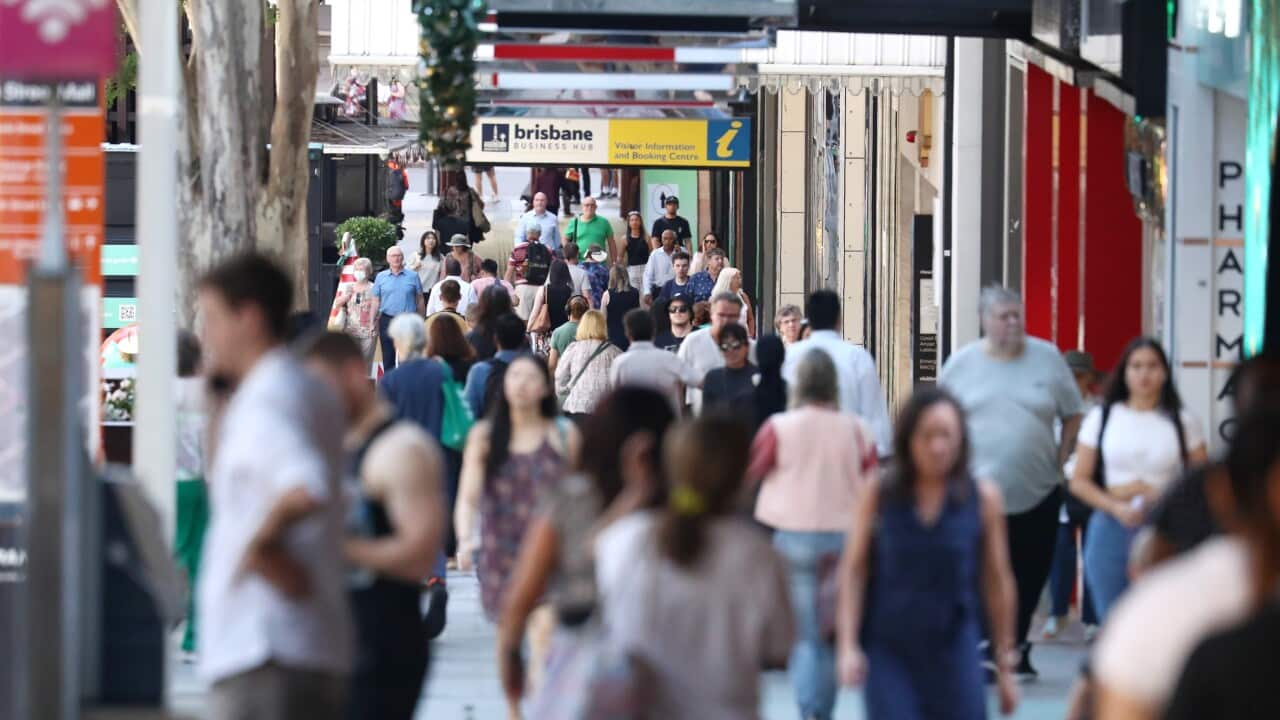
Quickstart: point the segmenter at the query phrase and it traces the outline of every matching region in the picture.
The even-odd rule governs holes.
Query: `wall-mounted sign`
[[[701,168],[745,168],[751,165],[751,122],[750,118],[641,120],[631,119],[568,119],[503,117],[479,119],[471,131],[472,148],[467,154],[468,164],[587,166],[619,166]]]
[[[103,277],[136,277],[139,263],[138,248],[137,244],[125,244],[121,245],[101,245],[101,273]]]

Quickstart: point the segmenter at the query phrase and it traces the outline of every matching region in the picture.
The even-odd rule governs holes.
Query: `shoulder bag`
[[[545,334],[550,330],[549,305],[549,295],[546,286],[542,286],[541,292],[543,303],[536,315],[531,316],[527,324],[527,330],[532,333],[537,334]]]
[[[462,450],[474,421],[474,416],[465,398],[463,386],[455,380],[450,366],[444,360],[439,360],[446,378],[441,387],[443,400],[441,431],[441,445],[456,451]]]

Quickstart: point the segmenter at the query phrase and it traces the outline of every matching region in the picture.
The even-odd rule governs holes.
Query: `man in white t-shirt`
[[[720,329],[729,324],[738,322],[742,307],[742,300],[735,293],[725,292],[712,297],[711,326],[690,333],[681,344],[677,352],[678,357],[691,366],[696,376],[705,379],[707,373],[714,369],[726,366],[719,344]],[[685,394],[695,416],[700,414],[702,406],[702,390],[690,387]],[[755,363],[755,342],[750,341],[749,361]]]
[[[210,703],[213,720],[304,717],[324,720],[344,718],[347,680],[353,661],[353,634],[341,551],[342,499],[339,483],[343,428],[341,403],[331,390],[311,377],[283,347],[292,293],[288,276],[272,262],[259,255],[241,255],[215,268],[201,281],[199,295],[208,372],[216,385],[235,389],[215,430],[216,446],[209,473],[211,513],[199,580],[200,674],[211,684]]]
[[[576,244],[568,244],[563,249],[564,259],[568,267],[574,294],[583,296],[590,301],[590,287],[587,272],[579,263],[579,251]]]

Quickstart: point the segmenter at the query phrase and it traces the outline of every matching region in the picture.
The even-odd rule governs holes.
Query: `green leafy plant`
[[[137,84],[138,62],[138,56],[136,52],[131,50],[122,58],[115,74],[107,78],[105,82],[105,93],[106,105],[109,107],[115,104],[116,100],[124,96],[130,91],[135,89]]]
[[[427,152],[438,160],[445,169],[461,169],[470,145],[470,132],[475,120],[476,89],[475,84],[476,65],[474,55],[479,37],[478,22],[486,13],[484,0],[415,0],[414,7],[421,29],[420,54],[417,82],[420,100],[420,137]]]
[[[342,249],[341,244],[344,235],[350,232],[359,256],[368,258],[376,264],[383,263],[387,250],[396,244],[398,239],[395,226],[386,220],[375,217],[351,217],[335,228],[336,242],[340,253]]]

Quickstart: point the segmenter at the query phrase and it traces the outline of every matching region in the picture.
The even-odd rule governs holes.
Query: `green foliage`
[[[420,137],[426,150],[448,169],[460,169],[465,161],[465,155],[470,146],[470,132],[474,123],[476,98],[474,53],[479,39],[478,23],[486,11],[484,0],[415,0],[414,7],[421,29],[420,54],[417,83],[420,95]]]
[[[122,59],[115,74],[107,78],[105,82],[105,93],[106,105],[109,107],[115,104],[116,100],[124,96],[131,90],[135,89],[137,84],[138,64],[138,53],[132,49]]]
[[[346,232],[350,232],[354,241],[359,256],[369,258],[377,265],[383,262],[387,250],[398,242],[396,227],[386,220],[375,217],[352,217],[338,225],[335,231],[336,243],[340,252],[342,239]]]

